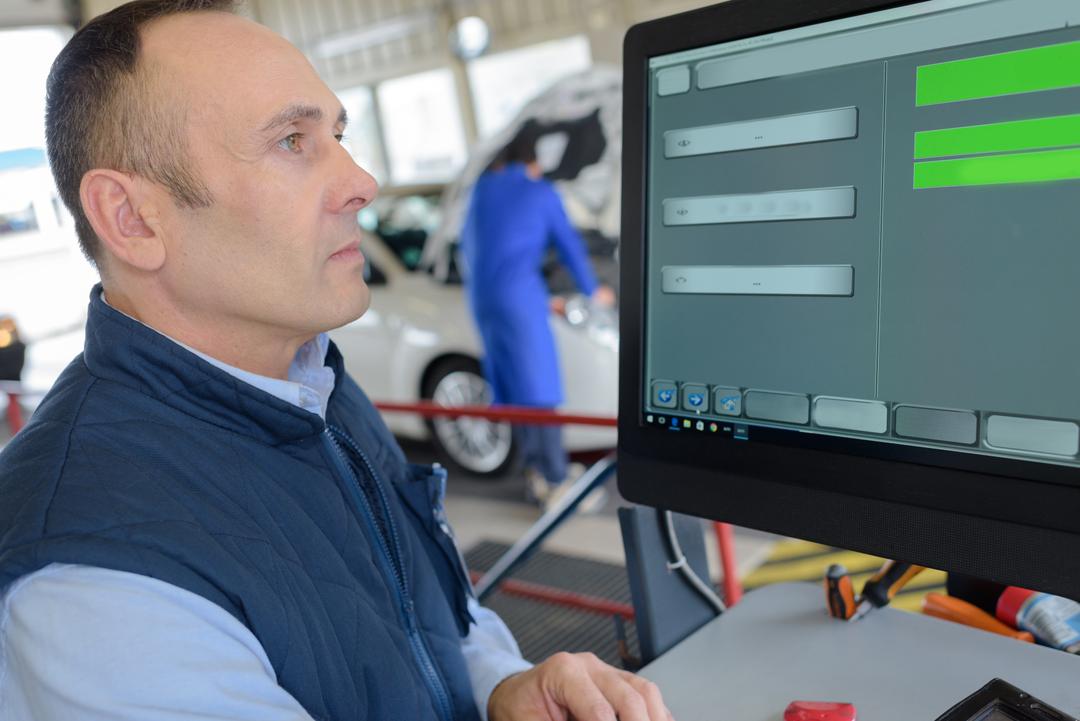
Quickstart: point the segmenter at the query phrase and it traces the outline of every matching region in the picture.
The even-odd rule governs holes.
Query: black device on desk
[[[1054,708],[999,678],[992,681],[959,703],[937,719],[937,721],[1078,721],[1072,717]]]
[[[625,41],[621,263],[620,491],[631,501],[1080,598],[1080,378],[1080,281],[1080,4],[1072,0],[733,0],[633,27]]]

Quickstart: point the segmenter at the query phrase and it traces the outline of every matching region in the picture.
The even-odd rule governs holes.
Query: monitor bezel
[[[644,423],[644,270],[646,266],[649,59],[672,53],[918,3],[925,0],[828,0],[808,4],[799,0],[730,0],[725,3],[637,25],[628,31],[624,44],[624,79],[620,329],[619,486],[627,500],[992,579],[1080,597],[1080,564],[1065,561],[1080,557],[1080,471],[1057,464],[774,429],[754,428],[751,441],[693,432],[678,432]]]

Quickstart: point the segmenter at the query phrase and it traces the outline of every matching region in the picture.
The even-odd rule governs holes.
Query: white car
[[[97,274],[80,252],[71,218],[57,196],[43,151],[13,151],[0,154],[0,316],[12,316],[22,339],[28,346],[26,362],[22,375],[23,386],[32,394],[26,401],[30,408],[82,347],[82,330],[91,287],[96,280]],[[0,397],[0,409],[6,405],[6,397]]]
[[[489,405],[490,393],[481,371],[482,346],[469,311],[463,286],[441,282],[425,271],[410,272],[380,239],[369,235],[363,246],[372,294],[371,307],[362,317],[330,334],[345,358],[346,368],[374,401],[410,403],[429,398],[445,405]],[[591,312],[585,302],[571,302],[565,315],[552,314],[551,322],[561,362],[565,402],[560,410],[615,418],[617,410],[618,334],[613,313]],[[514,446],[509,424],[473,418],[442,419],[426,422],[418,414],[390,412],[383,414],[391,430],[401,437],[415,439],[431,438],[451,463],[478,476],[503,473],[514,461]],[[615,447],[615,429],[595,426],[567,426],[563,439],[568,450],[606,449]]]
[[[85,314],[89,288],[96,274],[79,250],[71,218],[57,197],[52,178],[41,154],[41,164],[0,169],[0,315],[13,315],[24,336],[33,339],[78,325]]]

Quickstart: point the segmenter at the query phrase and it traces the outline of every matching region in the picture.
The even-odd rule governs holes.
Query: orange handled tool
[[[829,616],[847,621],[855,613],[856,607],[855,595],[850,577],[845,567],[839,564],[831,564],[828,569],[824,581]]]
[[[1014,629],[1001,622],[989,614],[975,606],[963,600],[937,593],[928,593],[924,599],[922,613],[938,618],[959,623],[1033,644],[1034,639],[1031,633]]]
[[[875,608],[879,608],[888,605],[897,592],[905,586],[910,580],[923,571],[925,567],[915,565],[905,562],[893,560],[887,560],[879,571],[865,582],[859,600],[859,604],[851,620],[857,620]]]

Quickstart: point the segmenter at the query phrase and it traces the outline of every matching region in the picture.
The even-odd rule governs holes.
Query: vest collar
[[[322,432],[326,425],[318,415],[304,410],[236,378],[152,329],[112,308],[102,300],[100,283],[91,292],[83,357],[88,370],[96,377],[115,382],[143,393],[185,414],[230,431],[273,445],[297,440]],[[331,341],[325,363],[334,370],[336,390],[344,373],[342,357]],[[331,393],[331,404],[336,393]]]

